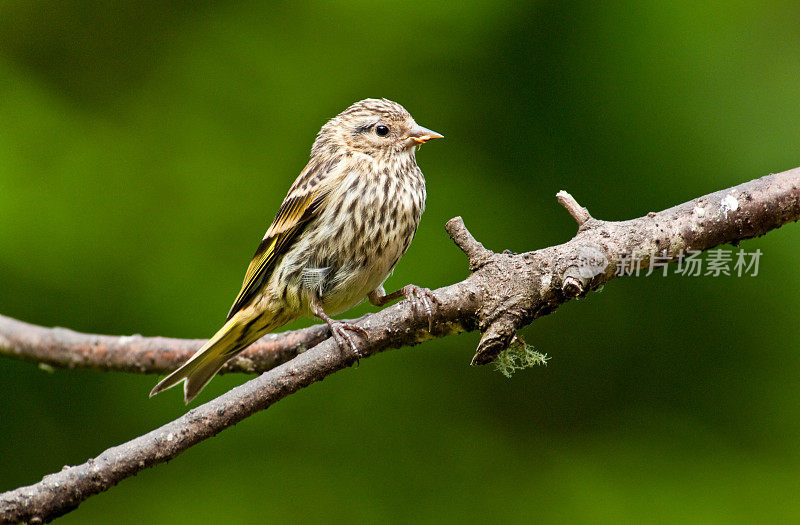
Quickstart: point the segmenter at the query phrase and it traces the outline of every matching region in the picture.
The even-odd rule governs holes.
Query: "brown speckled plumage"
[[[313,145],[309,162],[291,187],[275,219],[261,242],[249,267],[241,290],[222,329],[184,365],[157,385],[151,396],[186,379],[184,390],[187,403],[196,395],[224,363],[263,335],[303,315],[320,317],[329,324],[340,346],[348,345],[357,353],[357,348],[345,330],[360,330],[332,320],[329,316],[345,311],[368,297],[373,304],[382,304],[401,294],[410,299],[421,299],[429,314],[430,307],[423,290],[411,285],[394,294],[386,296],[382,285],[411,243],[425,207],[425,179],[415,160],[415,146],[441,135],[419,126],[401,105],[385,99],[366,99],[352,105],[323,126]]]

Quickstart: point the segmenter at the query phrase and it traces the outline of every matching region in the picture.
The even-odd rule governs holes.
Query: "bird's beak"
[[[431,130],[418,125],[416,125],[412,128],[411,128],[407,134],[407,138],[412,140],[415,143],[419,145],[423,144],[432,139],[443,138],[443,135]]]

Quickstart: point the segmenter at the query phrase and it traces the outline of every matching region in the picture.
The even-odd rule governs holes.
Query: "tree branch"
[[[63,328],[46,328],[30,324],[0,315],[0,354],[35,362],[57,368],[84,368],[107,371],[120,371],[150,374],[161,374],[170,372],[184,362],[207,341],[202,339],[178,339],[162,337],[116,336],[86,334]],[[299,330],[266,335],[238,356],[230,360],[219,373],[239,372],[260,373],[292,359],[305,350],[318,344],[330,336],[330,332],[326,324],[320,324]]]
[[[448,232],[469,258],[474,272],[461,282],[434,291],[438,302],[432,332],[427,331],[428,319],[404,301],[357,321],[370,337],[359,340],[362,359],[390,348],[413,345],[430,338],[479,329],[484,333],[472,363],[487,364],[511,343],[517,330],[577,295],[583,295],[614,278],[622,259],[633,257],[642,260],[646,268],[656,255],[674,260],[685,250],[700,250],[757,236],[800,218],[800,168],[713,193],[658,213],[623,222],[604,222],[583,214],[574,199],[566,207],[581,225],[576,236],[565,244],[522,254],[494,253],[486,249],[472,237],[458,218],[447,223]],[[291,360],[191,411],[180,418],[134,440],[106,451],[96,458],[45,477],[40,483],[0,494],[0,521],[48,521],[74,508],[91,495],[104,491],[138,471],[173,458],[188,448],[302,388],[354,363],[354,355],[340,351],[330,338]]]

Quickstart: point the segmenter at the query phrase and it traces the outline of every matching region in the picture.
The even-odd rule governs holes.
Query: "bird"
[[[354,103],[322,126],[312,146],[308,163],[291,186],[274,219],[256,250],[238,294],[222,327],[181,366],[152,388],[151,397],[184,381],[184,399],[187,404],[207,385],[225,363],[264,335],[302,316],[319,318],[327,324],[341,352],[352,351],[358,361],[360,354],[351,332],[368,338],[365,329],[353,324],[331,318],[366,300],[379,307],[402,296],[427,315],[432,329],[432,310],[440,303],[429,289],[410,284],[388,295],[383,284],[412,242],[425,207],[426,194],[425,179],[416,161],[415,150],[429,140],[443,138],[441,134],[418,125],[404,106],[387,99],[368,98]]]

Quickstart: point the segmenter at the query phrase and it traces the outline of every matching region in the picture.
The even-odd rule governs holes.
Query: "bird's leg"
[[[342,352],[348,347],[352,350],[356,357],[357,363],[360,361],[360,353],[348,330],[357,332],[368,339],[368,333],[364,329],[356,325],[349,323],[344,323],[333,319],[324,312],[321,299],[315,294],[311,297],[310,307],[314,315],[325,321],[329,327],[334,339]]]
[[[390,294],[386,294],[383,286],[380,286],[368,294],[368,298],[371,304],[378,306],[382,306],[393,300],[402,296],[411,303],[412,307],[416,309],[421,307],[427,316],[429,331],[432,331],[434,318],[433,310],[441,304],[429,288],[423,288],[416,285],[410,284]]]

